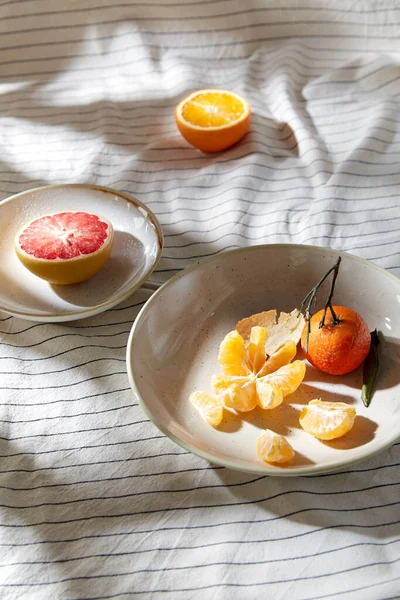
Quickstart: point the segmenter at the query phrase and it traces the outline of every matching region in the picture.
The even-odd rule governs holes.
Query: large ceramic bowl
[[[239,416],[228,413],[217,430],[204,423],[187,399],[194,389],[211,391],[210,381],[212,374],[220,372],[217,357],[220,342],[239,320],[254,313],[272,308],[287,311],[300,306],[302,299],[336,260],[339,253],[329,249],[308,246],[286,245],[265,245],[230,251],[202,261],[187,269],[166,283],[145,305],[132,328],[127,349],[127,367],[132,388],[146,413],[158,428],[178,444],[211,462],[240,470],[275,475],[304,475],[334,471],[366,459],[394,443],[400,435],[400,281],[372,263],[344,253],[336,286],[334,302],[354,309],[363,316],[371,330],[377,328],[381,334],[380,359],[381,363],[374,396],[368,409],[361,402],[362,367],[345,376],[328,376],[308,365],[305,379],[298,391],[286,398],[281,406],[271,411],[256,410]],[[319,441],[302,430],[298,419],[301,408],[313,398],[346,402],[356,407],[357,416],[354,427],[346,436],[330,442]],[[266,427],[286,436],[296,451],[296,457],[283,468],[260,461],[256,452],[256,437]],[[319,294],[321,308],[327,292],[327,285]]]

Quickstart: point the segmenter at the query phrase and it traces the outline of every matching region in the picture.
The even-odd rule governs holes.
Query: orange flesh
[[[236,121],[241,118],[244,112],[243,104],[236,98],[227,94],[203,93],[188,101],[182,108],[182,115],[185,120],[195,126],[205,128],[216,127],[220,127]]]

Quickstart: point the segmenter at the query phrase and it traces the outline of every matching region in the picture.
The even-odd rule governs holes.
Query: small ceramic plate
[[[213,463],[244,471],[274,475],[308,475],[338,470],[371,456],[394,443],[400,435],[400,280],[373,264],[343,252],[334,298],[335,303],[351,307],[363,316],[371,330],[377,328],[381,334],[380,364],[375,393],[368,409],[361,402],[362,367],[344,376],[328,376],[308,365],[305,380],[295,393],[286,397],[282,405],[271,411],[256,410],[239,415],[226,411],[223,423],[215,429],[205,423],[188,401],[191,392],[197,389],[211,392],[211,375],[220,372],[217,357],[220,342],[228,332],[234,329],[238,320],[255,313],[273,308],[286,312],[298,307],[306,294],[335,262],[339,253],[326,248],[292,245],[257,246],[226,252],[200,262],[171,279],[156,292],[143,308],[132,327],[127,349],[127,367],[132,388],[145,411],[158,428],[178,444]],[[313,398],[350,403],[356,408],[357,415],[353,429],[346,436],[330,442],[319,441],[300,428],[299,419],[301,408]],[[287,437],[296,452],[295,458],[285,466],[274,466],[259,459],[256,452],[256,438],[267,427]],[[319,309],[323,306],[330,284],[329,279],[318,295]]]
[[[161,254],[163,243],[161,228],[153,213],[139,201],[127,194],[103,187],[77,184],[73,185],[56,185],[33,189],[13,196],[0,203],[0,257],[0,310],[23,319],[46,322],[70,321],[90,316],[104,311],[119,303],[139,288],[156,266]],[[28,221],[46,214],[80,210],[97,213],[107,218],[113,225],[115,232],[112,254],[106,264],[98,274],[86,282],[67,286],[53,285],[31,274],[19,261],[13,247],[15,234]]]

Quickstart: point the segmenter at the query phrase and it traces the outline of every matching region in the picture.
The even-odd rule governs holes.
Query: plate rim
[[[167,287],[190,272],[202,265],[214,260],[222,255],[247,252],[262,248],[297,248],[304,250],[317,251],[317,253],[328,253],[336,257],[344,256],[376,269],[400,286],[400,279],[385,269],[366,259],[359,257],[348,252],[335,249],[329,247],[300,244],[280,243],[282,244],[263,244],[225,250],[199,260],[176,274],[168,280],[148,299],[139,312],[134,321],[129,334],[126,352],[126,364],[128,377],[131,388],[138,401],[141,408],[155,426],[167,437],[181,447],[211,463],[234,470],[249,473],[281,477],[295,477],[321,475],[341,471],[345,467],[355,465],[383,452],[397,442],[400,438],[400,433],[377,448],[357,458],[342,459],[336,463],[326,466],[301,467],[290,470],[284,467],[271,467],[267,464],[251,467],[244,465],[239,465],[233,461],[217,458],[211,454],[193,447],[165,427],[153,414],[145,402],[136,385],[131,366],[130,358],[136,330],[142,318],[151,308],[153,302],[163,291]]]
[[[119,196],[136,207],[144,210],[152,225],[157,235],[157,253],[152,265],[128,290],[101,303],[92,307],[60,314],[55,313],[44,316],[33,312],[28,312],[16,310],[11,310],[3,306],[0,298],[0,311],[15,317],[27,320],[39,322],[51,323],[73,321],[96,315],[107,310],[120,303],[141,287],[157,266],[160,260],[164,245],[164,235],[160,224],[156,216],[150,208],[131,194],[101,185],[72,183],[74,184],[54,184],[32,188],[6,198],[0,201],[0,212],[3,205],[10,203],[20,197],[45,190],[72,188],[89,189]]]

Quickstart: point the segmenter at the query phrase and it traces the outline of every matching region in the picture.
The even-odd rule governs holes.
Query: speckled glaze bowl
[[[187,399],[195,388],[211,392],[210,380],[212,375],[220,372],[217,357],[220,342],[239,320],[257,312],[274,308],[288,312],[299,305],[306,294],[335,262],[339,253],[327,248],[291,245],[264,245],[225,252],[197,263],[170,280],[146,303],[132,328],[127,349],[127,367],[131,385],[143,409],[158,428],[178,444],[211,462],[240,470],[275,475],[308,475],[338,470],[369,457],[393,444],[400,435],[400,281],[376,265],[348,254],[341,253],[342,260],[334,297],[335,303],[351,307],[362,315],[371,329],[377,328],[381,333],[381,364],[377,381],[377,388],[369,408],[365,408],[361,400],[362,367],[345,376],[328,376],[308,365],[305,380],[297,391],[286,398],[281,406],[271,411],[256,410],[238,416],[228,411],[220,427],[214,429],[203,422]],[[330,442],[319,441],[302,430],[298,419],[301,408],[313,398],[346,402],[356,407],[357,416],[354,427],[346,436]],[[273,466],[261,461],[256,455],[256,438],[266,427],[286,436],[296,451],[296,457],[285,466]],[[318,296],[320,308],[323,304],[329,285],[328,281]]]
[[[156,266],[161,254],[163,243],[162,231],[154,214],[142,203],[128,194],[104,187],[80,184],[39,187],[13,196],[0,203],[0,310],[24,319],[45,322],[58,322],[76,320],[102,312],[121,302],[141,286]],[[79,210],[97,213],[107,218],[114,226],[114,239],[112,253],[106,264],[96,276],[82,283],[64,286],[50,284],[29,272],[18,259],[14,250],[14,236],[24,224],[37,217],[58,212]]]

